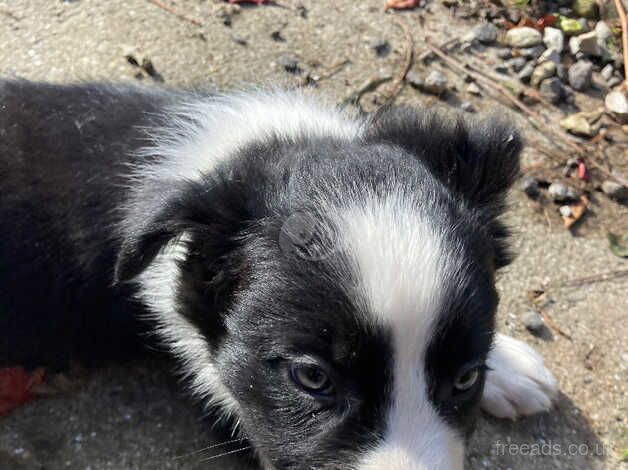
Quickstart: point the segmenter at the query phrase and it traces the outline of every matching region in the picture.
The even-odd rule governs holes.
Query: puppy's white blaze
[[[393,338],[394,375],[391,407],[388,413],[384,441],[365,456],[358,468],[364,470],[387,468],[393,470],[446,469],[462,468],[463,444],[460,438],[439,416],[428,398],[428,389],[425,373],[425,352],[433,333],[441,304],[445,284],[454,281],[459,270],[456,264],[455,248],[443,246],[446,234],[418,211],[420,205],[413,202],[412,197],[392,195],[385,198],[372,197],[340,212],[342,242],[356,270],[358,302],[375,325],[383,325],[391,329]]]
[[[307,95],[301,91],[286,91],[276,90],[233,93],[204,98],[180,105],[168,111],[169,125],[158,134],[151,135],[154,144],[142,150],[143,155],[164,157],[161,163],[138,167],[138,172],[143,177],[166,180],[183,178],[195,180],[232,156],[240,149],[254,142],[262,142],[273,136],[288,141],[298,138],[330,137],[348,140],[355,139],[363,133],[365,122]]]
[[[189,239],[184,233],[180,238],[169,243],[142,274],[138,278],[139,290],[138,295],[147,307],[157,324],[156,332],[181,363],[184,376],[191,380],[191,390],[194,395],[208,401],[206,403],[220,405],[226,414],[237,412],[239,408],[236,401],[220,380],[220,376],[213,362],[206,340],[196,327],[185,319],[178,311],[176,300],[176,294],[180,276],[180,270],[177,263],[185,258],[187,251],[184,243]]]

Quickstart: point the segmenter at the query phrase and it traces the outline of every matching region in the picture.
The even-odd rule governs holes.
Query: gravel
[[[548,49],[553,49],[562,54],[564,47],[564,33],[559,29],[551,27],[546,27],[544,30],[543,41],[545,45]]]
[[[538,45],[543,42],[543,37],[540,32],[533,28],[529,27],[516,27],[509,30],[506,34],[505,40],[507,44],[511,46],[511,47],[526,48]]]
[[[601,186],[602,191],[608,196],[614,199],[622,200],[628,198],[628,188],[614,181],[610,180],[605,180]]]
[[[536,311],[531,310],[526,312],[521,315],[521,320],[526,329],[527,329],[534,334],[538,334],[542,332],[545,328],[545,324],[541,315]]]
[[[497,35],[497,30],[496,26],[491,23],[487,22],[483,22],[474,27],[471,32],[471,38],[480,42],[484,44],[490,44],[496,41]]]
[[[545,99],[555,104],[559,104],[560,102],[564,101],[567,95],[566,90],[561,81],[558,77],[552,77],[542,81],[539,88],[540,95]]]
[[[423,89],[429,93],[439,95],[446,91],[447,87],[447,79],[445,75],[439,71],[433,69],[428,75],[425,80],[423,87]]]
[[[538,183],[534,177],[526,176],[522,178],[520,185],[521,190],[529,197],[533,198],[537,197],[540,193],[539,187]]]
[[[570,85],[574,90],[581,91],[586,91],[591,87],[592,81],[593,64],[588,61],[580,60],[573,64],[568,71],[568,80]]]
[[[543,80],[552,76],[556,73],[556,64],[552,62],[543,62],[535,67],[530,80],[531,85],[537,87]]]

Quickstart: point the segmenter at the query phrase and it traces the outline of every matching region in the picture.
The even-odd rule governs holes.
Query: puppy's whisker
[[[179,455],[173,457],[172,460],[177,460],[200,454],[207,451],[220,447],[235,443],[244,441],[246,439],[244,438],[235,439],[226,441],[218,443],[187,453]]]
[[[206,462],[220,458],[233,454],[239,453],[247,450],[252,449],[252,446],[246,446],[239,449],[237,449],[218,454],[204,459],[203,458],[202,462]]]

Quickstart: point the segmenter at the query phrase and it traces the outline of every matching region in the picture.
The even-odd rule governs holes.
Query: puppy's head
[[[225,164],[195,180],[173,181],[165,201],[127,234],[116,266],[118,279],[138,278],[141,296],[156,314],[158,329],[183,364],[195,392],[233,417],[266,466],[279,469],[336,468],[409,470],[462,468],[464,439],[473,425],[484,383],[484,363],[492,342],[497,295],[494,286],[494,271],[508,262],[504,227],[498,220],[506,191],[516,174],[520,142],[511,128],[494,120],[471,122],[395,109],[378,114],[356,139],[315,138],[269,139],[244,146]]]

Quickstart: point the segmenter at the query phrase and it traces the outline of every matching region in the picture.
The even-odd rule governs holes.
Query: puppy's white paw
[[[544,365],[542,357],[527,344],[508,336],[497,334],[493,348],[489,354],[487,361],[488,368],[485,386],[481,401],[482,409],[493,416],[512,419],[549,410],[558,392],[558,383],[551,373]]]

